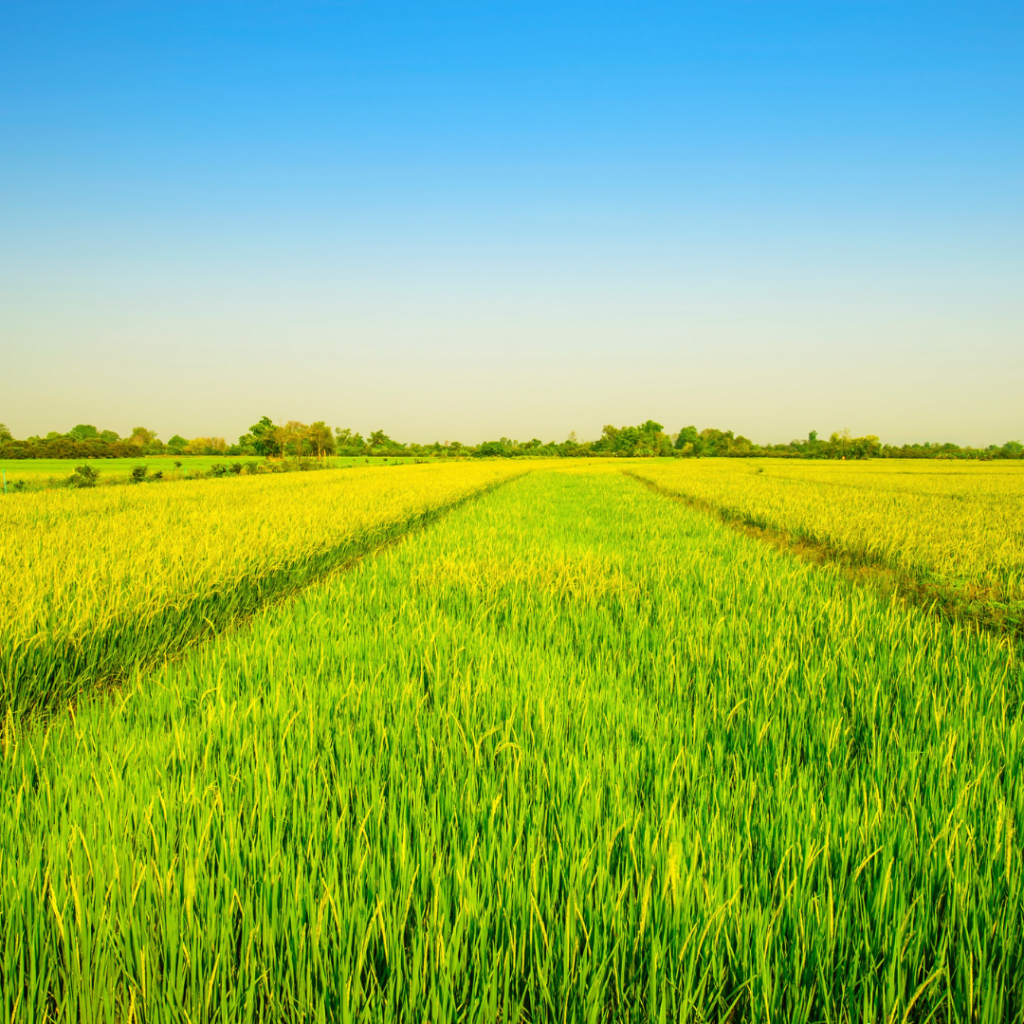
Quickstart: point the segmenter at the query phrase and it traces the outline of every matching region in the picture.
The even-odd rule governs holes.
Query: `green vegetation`
[[[516,468],[488,463],[469,466],[417,466],[394,473],[358,470],[200,481],[187,489],[145,488],[97,489],[88,464],[76,471],[78,493],[51,490],[6,502],[0,509],[0,534],[5,552],[4,572],[0,577],[0,717],[76,700],[83,690],[120,681],[134,667],[216,631],[281,595],[423,523],[454,504],[517,473]]]
[[[427,457],[393,456],[363,458],[328,456],[318,460],[308,459],[233,457],[200,457],[182,456],[178,458],[158,456],[139,458],[89,461],[72,469],[66,461],[54,459],[27,459],[0,461],[0,467],[5,481],[6,493],[10,494],[65,487],[115,486],[130,483],[157,483],[233,476],[361,467],[375,467],[418,464],[435,461]]]
[[[222,464],[229,466],[234,464],[245,465],[253,460],[249,456],[235,457],[152,456],[96,460],[92,467],[103,477],[128,476],[136,467],[146,467],[149,473],[162,472],[167,477],[177,473],[183,476],[208,472],[213,465]],[[65,477],[73,470],[66,459],[10,459],[0,461],[0,469],[6,473],[9,480],[25,477]]]
[[[497,489],[343,574],[335,574],[170,664],[132,671],[118,692],[40,727],[7,715],[0,769],[0,1019],[99,1021],[502,1021],[1015,1021],[1024,1015],[1024,868],[1018,834],[1024,815],[1021,661],[1009,638],[977,634],[854,585],[834,567],[795,561],[699,510],[653,493],[609,463],[559,463]],[[122,491],[131,504],[161,489]],[[378,484],[406,474],[372,474]]]
[[[679,495],[745,524],[781,531],[793,542],[815,545],[853,565],[882,566],[899,574],[903,589],[913,588],[959,615],[999,628],[1024,628],[1024,467],[1017,461],[974,466],[952,463],[875,462],[841,466],[835,464],[713,461],[640,465],[632,470],[638,477],[671,494]]]
[[[56,432],[19,441],[0,423],[0,461],[14,459],[129,458],[139,456],[255,456],[260,458],[321,459],[332,455],[347,458],[462,458],[466,456],[520,458],[557,457],[758,457],[849,460],[879,458],[1021,459],[1024,455],[1024,446],[1017,440],[980,449],[947,444],[883,445],[877,436],[851,437],[847,430],[833,433],[828,440],[821,440],[813,429],[805,440],[760,445],[733,431],[689,426],[667,435],[663,425],[650,419],[637,426],[606,425],[597,441],[581,441],[573,431],[564,442],[502,438],[471,445],[449,440],[427,444],[398,442],[379,429],[366,438],[348,428],[330,428],[323,420],[308,424],[293,420],[278,425],[265,415],[233,444],[220,437],[205,436],[189,440],[175,433],[165,444],[150,430],[137,426],[128,438],[120,439],[115,432],[81,424],[64,434]]]

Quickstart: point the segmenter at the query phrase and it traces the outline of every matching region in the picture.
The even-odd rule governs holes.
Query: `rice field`
[[[490,463],[463,467],[435,465],[405,467],[390,474],[358,470],[193,481],[179,487],[43,492],[9,497],[0,508],[0,550],[4,550],[4,571],[0,578],[0,714],[72,700],[84,687],[122,678],[131,665],[174,651],[260,607],[270,597],[288,591],[398,535],[463,499],[518,472],[505,465]]]
[[[796,541],[818,545],[854,561],[885,566],[940,597],[977,614],[985,622],[1020,628],[1024,623],[1024,466],[1014,463],[967,464],[952,462],[876,461],[844,463],[716,459],[637,465],[631,471],[666,492],[685,497],[749,524],[781,531]]]
[[[247,470],[252,466],[260,466],[267,462],[266,458],[255,456],[216,456],[159,455],[134,458],[86,459],[0,459],[0,470],[10,490],[19,481],[32,485],[46,484],[53,486],[68,479],[78,465],[87,464],[99,473],[99,484],[124,481],[135,468],[145,468],[151,477],[159,473],[164,480],[179,480],[198,473],[207,473],[213,466],[242,466]],[[371,466],[377,467],[426,462],[430,458],[423,456],[396,456],[382,457],[328,456],[322,461],[330,468],[339,468]]]
[[[107,631],[107,600],[120,609],[116,648],[131,648],[131,594],[143,594],[140,632],[181,589],[196,597],[348,545],[368,556],[294,578],[284,597],[217,621],[202,643],[139,642],[139,656],[122,657],[116,687],[98,690],[101,673],[61,677],[75,705],[41,719],[20,694],[54,686],[45,658],[19,662],[0,744],[0,1021],[420,1021],[441,1022],[642,1021],[1019,1021],[1024,1019],[1024,921],[1022,668],[1015,636],[965,627],[852,582],[835,564],[799,561],[695,507],[656,494],[611,463],[541,465],[513,478],[505,464],[407,467],[390,474],[327,474],[195,484],[196,505],[181,513],[132,488],[126,507],[39,503],[38,522],[65,542],[39,546],[18,565],[22,585],[2,591],[5,636],[47,637],[61,617],[25,613],[18,596],[34,577],[32,606],[59,592],[83,651]],[[10,502],[2,507],[5,551],[33,536],[36,520]],[[178,552],[159,563],[160,536]],[[67,568],[44,574],[48,556]]]
[[[196,472],[206,472],[215,464],[231,465],[265,461],[262,457],[246,456],[206,456],[164,455],[133,458],[85,459],[0,459],[0,469],[7,477],[8,485],[19,479],[30,481],[45,477],[66,479],[79,464],[87,463],[104,477],[127,477],[136,467],[146,467],[151,473],[160,472],[169,475],[179,472],[183,475]]]

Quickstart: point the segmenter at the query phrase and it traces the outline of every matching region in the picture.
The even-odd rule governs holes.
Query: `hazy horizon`
[[[1024,437],[1024,8],[1011,4],[836,3],[302,3],[40,4],[0,7],[0,418],[18,437],[90,423],[126,434],[138,423],[169,435],[236,437],[261,415],[387,432],[400,441],[596,438],[605,422],[729,428],[763,444],[846,428],[893,443],[931,440],[980,446]]]

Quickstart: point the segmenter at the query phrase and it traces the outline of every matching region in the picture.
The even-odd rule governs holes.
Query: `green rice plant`
[[[977,634],[853,585],[835,568],[798,562],[692,508],[664,500],[621,474],[582,467],[532,473],[469,504],[342,574],[334,574],[168,665],[134,672],[115,700],[87,701],[43,729],[8,718],[0,749],[0,1019],[22,1021],[174,1021],[689,1022],[1020,1021],[1024,1014],[1024,868],[1018,834],[1024,815],[1021,663],[1009,639]]]
[[[83,492],[41,492],[0,504],[0,548],[4,553],[4,571],[0,578],[0,717],[10,708],[17,714],[75,699],[84,687],[123,678],[131,666],[181,648],[251,612],[271,598],[305,583],[442,512],[456,503],[519,472],[502,464],[465,467],[424,466],[404,468],[396,475],[354,470],[195,482],[187,488],[131,488]]]
[[[819,546],[847,560],[887,567],[930,595],[990,624],[1020,629],[1024,621],[1024,466],[1014,463],[861,462],[857,463],[716,459],[633,465],[629,471],[668,493],[680,495],[748,524],[780,531],[793,540]]]

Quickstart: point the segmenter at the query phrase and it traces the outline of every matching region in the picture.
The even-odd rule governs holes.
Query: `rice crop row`
[[[849,463],[803,463],[718,459],[635,464],[630,471],[662,490],[689,498],[753,525],[770,528],[853,559],[884,565],[991,623],[1019,629],[1024,622],[1024,471],[1017,465],[885,462]]]
[[[1021,667],[1007,639],[977,634],[851,585],[837,569],[795,561],[688,506],[666,501],[619,473],[574,468],[555,473],[539,470],[481,498],[343,574],[335,574],[159,670],[137,671],[115,701],[87,702],[42,730],[7,721],[0,766],[0,1018],[28,1022],[429,1021],[433,1024],[578,1021],[1011,1022],[1024,1017],[1024,900]]]
[[[366,469],[196,482],[170,489],[148,488],[28,494],[0,503],[0,548],[4,553],[4,571],[0,576],[0,715],[73,699],[85,686],[126,673],[132,664],[177,649],[251,611],[272,596],[300,585],[477,492],[514,475],[515,469],[492,463],[461,467],[413,466],[385,474]]]

